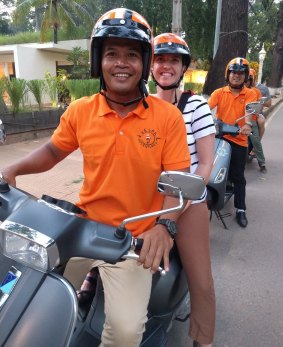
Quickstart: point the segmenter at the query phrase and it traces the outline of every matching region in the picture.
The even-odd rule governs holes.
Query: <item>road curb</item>
[[[264,111],[263,110],[263,114],[265,117],[267,119],[273,110],[283,102],[283,98],[281,97],[277,99],[280,99],[277,101]]]

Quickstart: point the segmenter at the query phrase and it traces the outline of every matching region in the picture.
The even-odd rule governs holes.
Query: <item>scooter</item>
[[[128,259],[138,259],[137,251],[141,248],[141,240],[133,238],[125,226],[130,222],[182,209],[185,200],[198,199],[204,192],[206,186],[202,177],[182,172],[167,171],[161,174],[157,185],[158,191],[162,194],[178,197],[179,203],[177,207],[125,219],[118,228],[86,219],[83,211],[69,203],[46,196],[38,199],[19,189],[8,185],[2,177],[0,180],[0,251],[0,346],[7,347],[69,347],[99,346],[104,320],[104,300],[102,284],[99,280],[94,298],[87,309],[78,307],[77,297],[73,287],[62,275],[62,268],[71,257],[80,257],[99,259],[112,263]],[[170,253],[170,272],[164,276],[164,270],[160,267],[158,272],[154,275],[151,296],[148,308],[148,320],[141,347],[165,347],[168,333],[174,319],[180,314],[188,297],[188,291],[186,281],[176,249]],[[80,229],[79,233],[73,232]]]
[[[262,111],[263,103],[266,102],[266,97],[257,102],[253,102],[246,105],[246,114],[236,120],[235,124],[228,124],[218,119],[215,119],[216,134],[213,166],[209,181],[207,185],[207,197],[208,207],[211,213],[211,219],[213,211],[222,223],[225,229],[229,229],[226,224],[224,218],[231,215],[230,213],[224,213],[221,211],[234,194],[233,185],[228,180],[228,175],[231,156],[231,146],[225,139],[224,135],[238,136],[240,129],[238,122],[242,119],[253,114],[258,114]]]

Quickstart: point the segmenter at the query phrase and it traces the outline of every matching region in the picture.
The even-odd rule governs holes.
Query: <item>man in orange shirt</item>
[[[88,217],[100,222],[117,226],[126,218],[176,205],[173,198],[167,197],[163,200],[156,188],[157,180],[162,170],[186,170],[191,162],[186,140],[186,129],[180,112],[172,105],[153,96],[148,96],[145,84],[149,75],[152,53],[152,37],[150,27],[144,18],[134,11],[123,9],[116,9],[108,12],[99,19],[94,28],[91,38],[91,76],[101,79],[101,93],[77,100],[68,107],[50,141],[20,161],[1,170],[4,177],[10,184],[15,184],[15,177],[19,175],[42,172],[50,169],[79,147],[83,153],[85,178],[80,193],[79,206],[87,211]],[[100,347],[138,347],[141,342],[147,316],[147,309],[151,288],[152,272],[156,271],[163,258],[165,271],[169,271],[169,252],[173,244],[174,223],[179,214],[172,213],[162,216],[170,223],[165,225],[157,223],[154,217],[133,223],[129,227],[133,235],[141,237],[144,241],[139,260],[143,266],[139,266],[135,260],[128,260],[115,264],[108,264],[100,261],[77,259],[68,263],[65,274],[78,289],[87,271],[94,266],[98,266],[104,287],[106,317]]]
[[[226,123],[235,125],[236,121],[240,127],[240,131],[239,135],[234,137],[229,135],[225,135],[226,140],[230,143],[232,150],[228,179],[234,185],[234,205],[236,209],[236,218],[237,222],[241,227],[246,228],[248,221],[246,214],[246,205],[245,201],[246,189],[245,190],[246,182],[244,174],[246,159],[248,142],[247,137],[251,132],[251,117],[246,117],[238,121],[236,120],[245,115],[245,107],[247,103],[256,101],[256,94],[251,90],[247,88],[244,84],[247,80],[249,75],[249,64],[247,60],[243,58],[238,57],[231,60],[226,67],[225,78],[228,83],[226,87],[221,88],[214,91],[208,101],[208,103],[211,109],[217,107],[216,117]]]

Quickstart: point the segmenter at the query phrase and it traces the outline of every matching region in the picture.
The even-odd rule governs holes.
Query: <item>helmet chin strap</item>
[[[107,89],[103,78],[102,76],[100,79],[100,94],[104,96],[106,99],[107,100],[116,104],[124,106],[124,107],[129,106],[138,102],[139,102],[141,99],[145,108],[148,108],[148,105],[146,101],[145,102],[145,97],[149,96],[148,95],[148,92],[146,88],[144,80],[140,80],[139,85],[139,89],[141,93],[141,94],[139,97],[129,101],[125,102],[120,102],[110,98],[111,97],[108,97],[106,93]]]
[[[234,86],[229,82],[228,84],[230,88],[231,87],[233,89],[239,89],[240,90],[244,87],[244,83],[240,85]]]
[[[158,83],[153,74],[152,72],[152,78],[155,84],[156,85],[160,87],[161,89],[166,90],[177,89],[179,87],[180,83],[181,82],[183,78],[183,73],[182,75],[178,81],[168,86],[163,86],[159,83]]]

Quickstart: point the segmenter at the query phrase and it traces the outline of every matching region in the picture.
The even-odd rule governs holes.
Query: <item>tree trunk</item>
[[[54,28],[54,43],[57,44],[58,42],[58,27],[55,23]]]
[[[203,94],[209,95],[216,89],[222,87],[225,82],[225,77],[224,77],[226,66],[230,60],[236,57],[246,57],[248,46],[248,0],[222,0],[222,6],[220,32],[219,46],[212,64],[209,70],[203,90]]]
[[[57,44],[58,42],[58,30],[59,24],[58,13],[57,0],[53,0],[52,5],[54,9],[54,15],[56,16],[55,19],[53,26],[54,38],[54,43]]]
[[[279,10],[278,15],[277,34],[276,41],[273,51],[272,68],[270,79],[268,81],[267,85],[270,87],[275,88],[279,88],[281,85],[281,81],[283,73],[283,5],[281,5]]]

